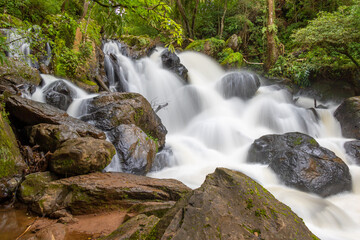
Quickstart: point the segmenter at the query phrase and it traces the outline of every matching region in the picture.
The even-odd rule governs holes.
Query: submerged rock
[[[20,123],[26,126],[31,126],[39,124],[44,123],[59,125],[59,124],[66,125],[70,127],[74,130],[82,137],[93,137],[99,139],[106,139],[104,132],[89,124],[85,122],[75,118],[69,116],[66,112],[44,103],[37,102],[32,100],[23,98],[19,96],[10,96],[6,101],[6,108],[10,115]]]
[[[65,111],[66,111],[72,102],[74,97],[76,96],[76,92],[75,92],[62,80],[58,80],[58,81],[51,83],[44,91],[44,92],[46,103]]]
[[[281,135],[266,135],[254,141],[249,150],[247,161],[253,163],[269,164],[269,166],[287,186],[294,187],[302,191],[315,193],[323,197],[325,197],[345,191],[351,191],[352,187],[352,181],[348,166],[338,157],[331,151],[322,147],[310,136],[300,133],[288,133]]]
[[[109,131],[123,124],[133,124],[137,126],[149,136],[153,139],[157,139],[160,149],[165,145],[165,138],[167,131],[161,120],[153,110],[150,104],[142,95],[135,93],[107,93],[89,100],[88,105],[88,114],[84,115],[81,119],[85,121],[93,122],[96,127],[105,131]]]
[[[345,100],[336,110],[334,114],[335,118],[340,122],[341,127],[343,136],[349,138],[353,138],[360,139],[360,97],[358,96],[356,97],[352,97]]]
[[[64,142],[52,155],[49,163],[51,171],[60,175],[65,176],[71,176],[85,174],[103,170],[111,161],[116,152],[114,146],[110,142],[103,140],[88,137],[86,138],[81,138],[71,139]]]
[[[144,203],[173,202],[178,200],[186,193],[191,190],[180,182],[176,180],[156,179],[124,173],[92,173],[92,174],[76,176],[68,178],[56,180],[46,184],[40,194],[33,198],[29,197],[29,199],[34,199],[29,202],[31,210],[39,214],[50,215],[55,212],[62,209],[67,209],[73,214],[84,214],[97,212],[112,209],[126,209],[138,204]],[[21,188],[21,192],[26,188]]]
[[[260,86],[260,81],[257,75],[252,73],[244,72],[233,72],[228,74],[227,74],[218,82],[216,86],[219,92],[227,99],[233,97],[238,97],[244,100],[247,100],[253,97],[259,88]]]
[[[213,174],[209,174],[201,187],[193,191],[179,201],[156,225],[146,239],[170,239],[174,240],[181,239],[251,239],[295,239],[310,240],[317,239],[308,229],[300,218],[287,206],[275,199],[273,195],[253,180],[242,173],[222,168],[217,168]]]
[[[175,54],[177,53],[172,52],[167,49],[165,49],[161,54],[161,59],[163,67],[172,71],[175,73],[185,81],[188,82],[188,71],[184,65],[182,63],[181,65],[180,58]]]
[[[142,130],[135,125],[131,124],[132,125],[121,125],[114,129],[110,131],[108,135],[109,139],[115,146],[121,163],[122,163],[122,169],[124,172],[136,174],[145,175],[151,169],[155,156],[158,147],[156,142],[145,134]]]

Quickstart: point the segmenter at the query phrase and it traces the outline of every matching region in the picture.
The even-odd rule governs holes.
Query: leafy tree
[[[157,30],[157,31],[168,39],[169,47],[176,43],[181,46],[183,33],[181,26],[174,21],[170,16],[172,10],[166,2],[159,0],[138,0],[134,1],[126,0],[114,0],[110,2],[105,0],[92,0],[102,8],[103,13],[99,22],[104,24],[103,29],[106,33],[107,36],[120,35],[121,31],[122,30],[116,27],[122,24],[122,19],[126,19],[128,14],[137,17],[146,21],[147,25]]]
[[[310,22],[307,27],[298,30],[291,36],[296,44],[306,45],[311,48],[314,47],[320,47],[325,49],[329,52],[337,52],[346,56],[358,67],[360,66],[355,56],[359,54],[360,30],[360,1],[356,0],[352,6],[343,6],[333,13],[325,12],[320,12],[317,18],[311,21]]]

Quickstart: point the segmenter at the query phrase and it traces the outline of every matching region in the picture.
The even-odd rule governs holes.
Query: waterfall
[[[352,164],[348,159],[342,144],[349,140],[342,137],[339,124],[332,115],[337,106],[330,103],[323,103],[328,109],[312,109],[312,100],[301,97],[296,101],[286,89],[274,85],[266,86],[262,84],[255,92],[252,79],[259,78],[252,73],[246,72],[235,72],[244,77],[244,87],[254,92],[252,97],[243,98],[232,95],[238,93],[229,90],[227,95],[219,87],[227,73],[216,62],[202,54],[193,52],[179,53],[180,61],[188,70],[190,84],[186,84],[173,73],[162,68],[160,59],[161,48],[151,56],[135,61],[125,56],[119,44],[113,40],[104,43],[105,65],[111,91],[128,91],[141,93],[154,107],[167,102],[168,106],[160,110],[158,114],[167,128],[166,152],[160,153],[159,162],[170,157],[171,161],[164,169],[155,167],[155,171],[147,175],[158,178],[176,178],[192,188],[198,188],[205,179],[206,175],[213,172],[216,167],[225,167],[243,172],[267,188],[275,197],[289,206],[301,217],[309,228],[319,237],[326,240],[356,240],[360,234],[360,167]],[[347,192],[324,198],[287,187],[279,181],[271,169],[264,165],[246,163],[247,151],[254,140],[266,134],[279,134],[296,131],[304,133],[316,138],[320,145],[333,151],[348,164],[353,180],[353,192]],[[76,96],[67,111],[74,116],[81,115],[82,100],[93,96],[82,93],[76,89]],[[45,82],[32,97],[43,102],[43,90],[53,81],[52,77],[43,75]],[[110,171],[121,171],[116,158],[105,170]],[[251,87],[245,83],[250,80]],[[255,81],[263,83],[261,78]]]
[[[15,58],[19,59],[25,62],[28,66],[38,68],[40,63],[38,62],[43,63],[47,66],[49,65],[51,60],[52,54],[51,47],[49,43],[46,43],[45,46],[46,55],[40,57],[39,62],[36,60],[32,58],[30,44],[31,42],[27,36],[26,38],[26,33],[22,33],[17,29],[11,28],[13,29],[2,29],[6,34],[6,40],[9,46],[9,50],[7,53],[8,57]]]

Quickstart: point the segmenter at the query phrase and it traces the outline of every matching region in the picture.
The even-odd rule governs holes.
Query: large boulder
[[[27,167],[26,163],[24,162],[18,146],[16,138],[8,122],[7,116],[3,114],[5,110],[0,107],[0,203],[13,197],[13,194],[19,183],[20,183],[23,172]]]
[[[113,143],[116,148],[120,161],[122,164],[122,169],[124,172],[142,175],[144,175],[150,170],[158,148],[157,144],[154,140],[150,138],[139,128],[132,124],[130,125],[121,125],[114,129],[109,132],[108,135],[109,140]]]
[[[344,137],[360,139],[360,97],[358,96],[356,97],[352,97],[345,100],[343,102],[336,110],[334,114],[336,118],[340,123],[342,131],[342,133]]]
[[[300,133],[287,133],[282,135],[266,135],[254,141],[249,150],[247,161],[253,163],[269,164],[269,166],[287,186],[294,187],[300,190],[307,192],[315,193],[323,197],[325,197],[345,191],[350,191],[352,187],[351,177],[348,166],[338,157],[331,151],[322,147],[310,136]]]
[[[165,138],[167,131],[160,119],[153,110],[150,104],[142,95],[135,93],[110,93],[104,94],[89,100],[87,108],[88,108],[88,114],[84,115],[81,119],[85,121],[90,121],[94,123],[96,127],[105,131],[109,131],[123,124],[134,124],[144,131],[148,136],[155,140],[157,140],[160,148],[164,146],[165,142]]]
[[[0,65],[0,93],[2,93],[5,89],[14,94],[21,92],[21,90],[29,89],[30,92],[35,91],[35,87],[32,86],[37,86],[41,83],[41,78],[39,72],[34,68],[28,66],[25,62],[16,60],[11,58],[8,58],[6,63]]]
[[[238,97],[244,100],[247,100],[253,97],[259,88],[260,86],[260,81],[258,75],[247,72],[233,72],[226,75],[218,82],[216,86],[218,90],[226,99],[234,97]]]
[[[44,123],[59,125],[66,125],[70,127],[74,130],[82,137],[93,137],[99,139],[106,139],[105,133],[93,126],[85,122],[70,116],[64,111],[44,103],[37,102],[32,100],[23,98],[19,96],[12,96],[6,99],[6,108],[9,112],[12,118],[16,119],[20,124],[27,126],[31,126],[39,124]]]
[[[260,185],[253,180],[242,173],[222,168],[217,168],[214,173],[207,176],[205,181],[200,188],[193,191],[185,197],[180,200],[159,222],[153,229],[146,239],[170,239],[174,240],[183,239],[275,239],[282,240],[295,239],[310,240],[317,239],[308,229],[303,222],[290,208],[279,201],[270,193]]]
[[[18,191],[19,192],[18,196],[20,200],[24,203],[28,203],[30,204],[34,203],[43,195],[45,190],[50,182],[58,179],[55,175],[50,172],[36,172],[38,173],[33,173],[26,176],[24,181],[22,182],[20,187]]]
[[[69,87],[63,80],[59,80],[52,83],[43,91],[45,98],[46,103],[47,103],[62,110],[66,111],[72,102],[74,97],[76,96],[76,92]]]
[[[61,144],[68,140],[73,139],[81,137],[74,128],[68,125],[64,125],[62,124],[58,125],[52,124],[42,123],[29,127],[27,132],[30,144],[35,145],[39,145],[43,151],[47,152],[48,151],[53,152],[61,146]]]
[[[180,58],[175,54],[177,53],[172,52],[167,49],[165,49],[161,54],[161,59],[163,67],[170,70],[175,73],[185,81],[188,82],[188,71],[184,65],[180,63]]]
[[[140,214],[136,216],[127,221],[123,224],[116,230],[108,236],[101,239],[104,240],[119,240],[132,239],[136,240],[145,239],[145,237],[149,235],[153,227],[158,223],[159,219],[159,218],[153,215],[149,216],[148,216],[144,214]]]
[[[352,159],[356,164],[360,165],[360,141],[354,140],[356,141],[350,141],[345,143],[344,146],[346,152]]]
[[[234,51],[238,51],[241,43],[239,40],[239,39],[242,40],[235,34],[234,34],[225,42],[226,46],[226,47],[230,48]]]
[[[178,200],[185,194],[191,190],[177,180],[165,179],[156,179],[124,173],[92,173],[92,174],[76,176],[57,180],[45,184],[41,191],[33,191],[37,196],[33,198],[27,194],[31,210],[39,214],[50,215],[58,210],[65,209],[69,210],[73,214],[84,214],[97,212],[112,209],[127,209],[140,203],[146,203],[173,202]],[[23,192],[26,188],[20,188],[20,195],[24,196]]]
[[[52,155],[49,163],[50,165],[50,170],[55,173],[64,176],[71,176],[85,174],[103,170],[111,161],[116,152],[114,146],[109,142],[104,140],[91,138],[90,136],[85,138],[77,138],[68,140],[63,143]]]

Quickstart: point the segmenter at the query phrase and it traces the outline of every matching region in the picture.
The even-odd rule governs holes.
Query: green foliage
[[[0,0],[0,11],[5,12],[20,19],[24,21],[25,20],[37,24],[41,24],[46,18],[46,16],[60,13],[60,8],[63,1],[61,0]]]
[[[218,54],[220,64],[223,66],[225,66],[233,68],[239,68],[242,66],[243,62],[243,57],[241,53],[239,52],[235,52],[230,48],[225,48],[223,51]]]
[[[360,14],[360,1],[356,0],[354,5],[341,7],[336,11],[332,13],[326,12],[320,12],[317,18],[311,21],[310,22],[307,27],[297,30],[292,36],[294,42],[302,45],[306,45],[312,48],[315,47],[325,48],[329,53],[333,52],[337,52],[345,55],[359,67],[359,65],[355,58],[360,56],[360,51],[358,43],[360,42],[360,22],[359,18]]]
[[[218,56],[218,52],[219,54],[225,46],[225,42],[226,41],[215,38],[211,38],[207,39],[201,40],[196,40],[191,43],[191,44],[187,46],[185,50],[191,50],[201,52],[203,52],[211,56],[216,57]]]
[[[5,54],[5,51],[9,51],[8,45],[7,45],[6,41],[6,37],[0,35],[0,62],[2,66],[5,63],[7,63],[7,58]]]

